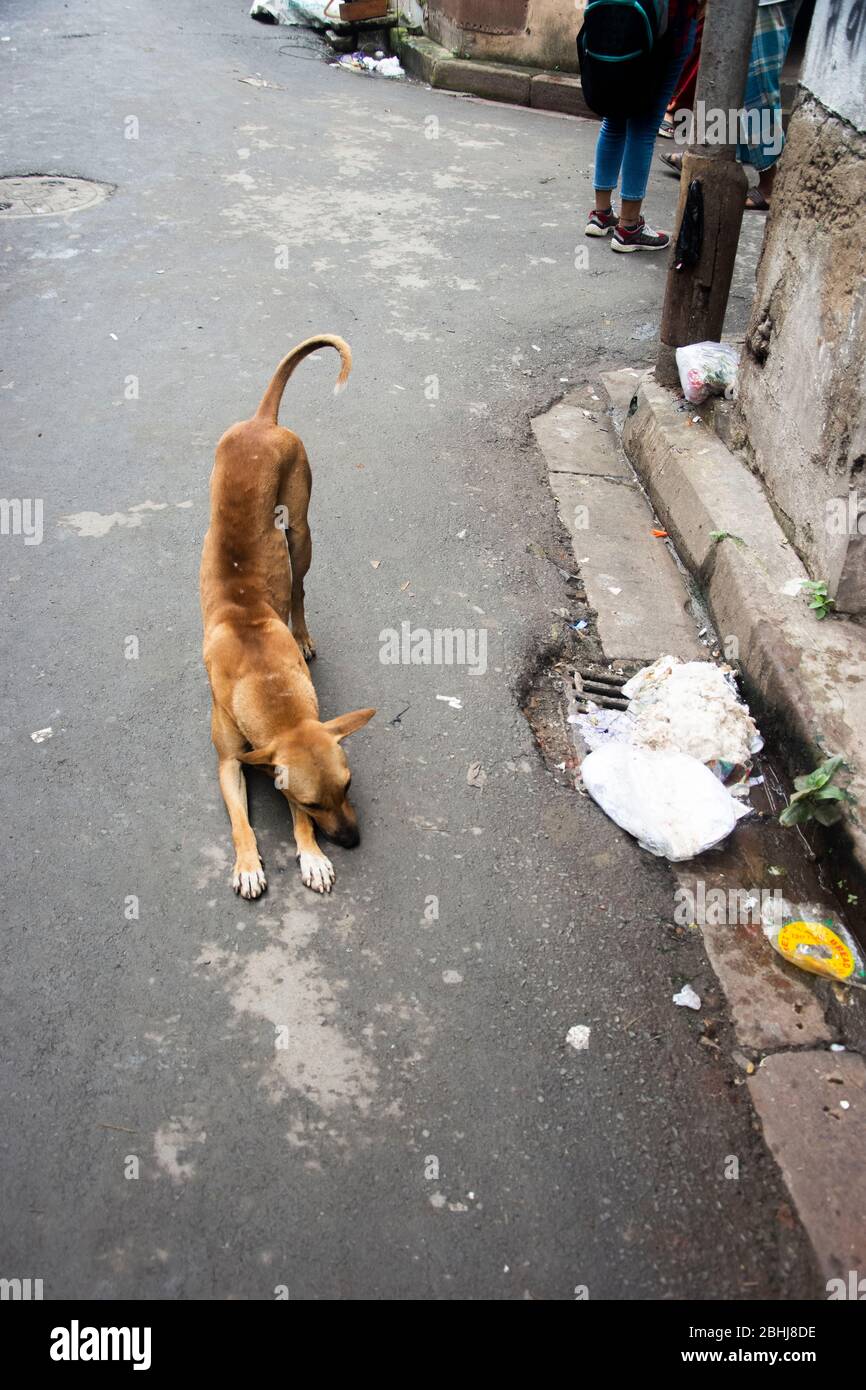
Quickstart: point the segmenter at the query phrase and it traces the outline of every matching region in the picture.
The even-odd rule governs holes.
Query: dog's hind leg
[[[305,812],[290,803],[292,813],[298,863],[303,883],[314,892],[329,893],[335,878],[335,872],[330,860],[322,854],[316,841],[313,821]]]
[[[298,457],[286,481],[282,498],[288,510],[289,520],[287,539],[291,565],[292,584],[291,595],[291,625],[293,634],[307,662],[315,656],[316,649],[307,627],[304,603],[305,595],[304,580],[311,564],[312,546],[308,515],[312,480],[310,467],[305,450],[300,444]]]
[[[230,819],[236,855],[231,886],[245,899],[257,899],[266,890],[267,884],[254,833],[249,821],[246,785],[243,766],[237,756],[246,748],[246,740],[227,715],[214,704],[212,716],[212,737],[218,756],[219,783]]]

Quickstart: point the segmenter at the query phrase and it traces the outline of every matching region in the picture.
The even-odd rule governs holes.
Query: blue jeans
[[[622,169],[622,199],[638,201],[645,197],[652,155],[659,126],[676,87],[679,76],[694,44],[696,25],[692,20],[680,51],[670,58],[663,71],[662,79],[654,103],[645,114],[628,118],[604,117],[596,145],[594,184],[596,190],[611,191],[615,189]]]

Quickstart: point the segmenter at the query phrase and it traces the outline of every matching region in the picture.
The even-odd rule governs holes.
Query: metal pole
[[[705,230],[698,264],[675,271],[673,244],[669,263],[655,375],[663,385],[678,385],[675,347],[702,340],[720,339],[728,301],[748,185],[743,167],[735,160],[739,113],[742,107],[759,0],[707,0],[694,112],[693,142],[683,159],[680,193],[675,226],[680,227],[690,184],[696,179],[701,181]]]

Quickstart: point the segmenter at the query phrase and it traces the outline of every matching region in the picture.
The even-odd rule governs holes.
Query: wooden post
[[[683,159],[680,193],[675,226],[680,227],[690,183],[699,178],[703,191],[704,229],[701,253],[695,266],[674,270],[676,234],[672,240],[655,373],[662,385],[678,385],[675,349],[696,341],[720,339],[729,295],[748,185],[744,169],[735,159],[738,115],[742,105],[759,0],[708,0],[705,18],[695,104],[693,142]],[[708,119],[711,112],[723,112],[725,134],[735,136],[734,142],[707,143],[706,136],[718,125]]]

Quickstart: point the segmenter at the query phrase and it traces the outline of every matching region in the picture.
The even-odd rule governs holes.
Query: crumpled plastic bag
[[[327,0],[253,0],[250,12],[251,17],[267,23],[276,23],[299,26],[308,25],[323,29],[333,22],[333,17],[329,17],[326,13]]]
[[[707,341],[676,348],[676,359],[681,385],[687,400],[694,404],[702,403],[711,394],[724,394],[730,398],[735,384],[739,361],[739,351],[731,344]]]
[[[583,782],[590,795],[613,821],[637,839],[641,846],[653,854],[677,863],[695,857],[725,839],[749,808],[738,803],[710,770],[698,759],[676,751],[656,751],[619,743],[608,743],[587,755],[581,766]]]

